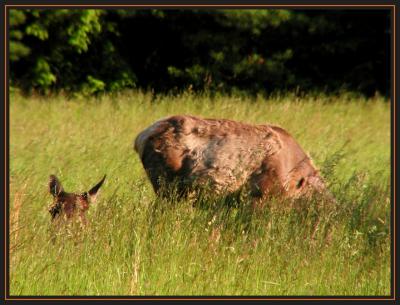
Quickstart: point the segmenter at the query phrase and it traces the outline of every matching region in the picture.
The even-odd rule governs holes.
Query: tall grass
[[[32,96],[27,98],[13,92],[10,102],[10,295],[389,295],[390,289],[390,104],[382,98],[365,99],[348,95],[334,96],[308,96],[300,99],[292,96],[278,96],[265,100],[258,98],[184,95],[155,97],[149,93],[128,92],[118,95],[108,95],[86,100],[69,100],[62,96],[47,98]],[[277,124],[288,130],[314,159],[337,200],[336,206],[317,201],[300,202],[300,208],[278,200],[272,208],[254,212],[244,200],[241,205],[227,206],[217,198],[200,205],[178,200],[165,201],[156,199],[138,157],[133,150],[133,139],[138,132],[159,118],[178,113],[233,119],[248,122]],[[106,172],[107,178],[97,202],[89,209],[88,218],[90,224],[83,230],[73,222],[60,230],[55,243],[51,242],[50,214],[46,210],[51,201],[47,183],[49,174],[56,174],[67,191],[85,191],[95,184]]]

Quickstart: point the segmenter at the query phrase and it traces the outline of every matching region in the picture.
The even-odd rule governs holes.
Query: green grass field
[[[123,94],[89,99],[68,100],[61,96],[46,98],[34,96],[28,98],[12,92],[10,101],[10,295],[19,295],[293,295],[390,295],[390,103],[379,97],[367,100],[350,95],[309,97],[279,96],[265,100],[261,98],[195,96],[188,93],[178,97],[163,97],[154,99],[150,93],[128,92]],[[188,114],[231,119],[254,123],[272,123],[282,126],[294,136],[320,169],[337,201],[337,205],[322,206],[310,201],[303,209],[294,209],[284,202],[272,209],[254,213],[244,201],[240,206],[228,207],[217,199],[201,206],[194,206],[189,202],[167,202],[156,199],[137,155],[133,150],[133,140],[137,133],[156,120],[172,114]],[[83,230],[73,223],[59,230],[55,244],[51,242],[50,216],[47,209],[52,199],[48,191],[49,174],[57,174],[67,191],[86,191],[107,173],[107,178],[96,203],[89,209],[88,218],[90,224]],[[314,239],[310,238],[318,216],[320,220]]]

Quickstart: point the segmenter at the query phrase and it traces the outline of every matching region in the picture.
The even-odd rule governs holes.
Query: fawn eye
[[[305,181],[306,180],[302,177],[297,183],[296,188],[298,189],[302,187]]]

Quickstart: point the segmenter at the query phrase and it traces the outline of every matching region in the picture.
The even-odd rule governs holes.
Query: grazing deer
[[[212,193],[219,194],[230,194],[244,188],[248,189],[252,198],[257,204],[270,195],[294,198],[325,192],[325,184],[309,157],[290,134],[282,128],[272,125],[252,125],[225,119],[205,119],[193,116],[183,115],[178,115],[159,120],[138,134],[134,142],[134,149],[139,154],[144,168],[156,193],[161,196],[166,196],[162,189],[163,185],[168,186],[173,183],[177,184],[178,194],[186,195],[201,186],[207,185]]]
[[[103,179],[87,192],[84,192],[80,194],[72,193],[65,192],[58,178],[54,175],[50,175],[49,184],[49,190],[53,197],[53,204],[49,208],[49,212],[51,215],[53,221],[58,218],[62,217],[68,220],[74,217],[78,212],[81,224],[85,225],[87,222],[85,216],[85,212],[89,209],[89,205],[95,201],[97,193],[99,189],[102,185],[106,177],[106,175],[102,178]]]

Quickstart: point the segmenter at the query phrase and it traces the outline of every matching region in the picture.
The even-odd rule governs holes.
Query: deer
[[[310,157],[287,131],[281,127],[269,124],[254,125],[227,119],[210,119],[187,115],[175,115],[158,120],[140,132],[134,140],[134,149],[138,154],[147,175],[157,196],[164,197],[170,196],[163,189],[176,186],[178,196],[186,198],[188,194],[198,194],[199,187],[207,186],[209,193],[220,195],[229,195],[246,188],[255,207],[261,205],[269,198],[273,196],[284,198],[310,198],[316,193],[320,194],[327,193],[327,187]]]
[[[82,226],[87,225],[87,221],[85,215],[91,204],[95,202],[97,197],[98,191],[103,184],[106,177],[106,175],[94,186],[90,190],[86,192],[78,193],[71,193],[64,191],[64,189],[58,178],[54,175],[49,175],[49,191],[53,198],[53,202],[50,206],[48,210],[51,216],[52,223],[53,222],[58,219],[70,220],[74,218],[78,215]]]

